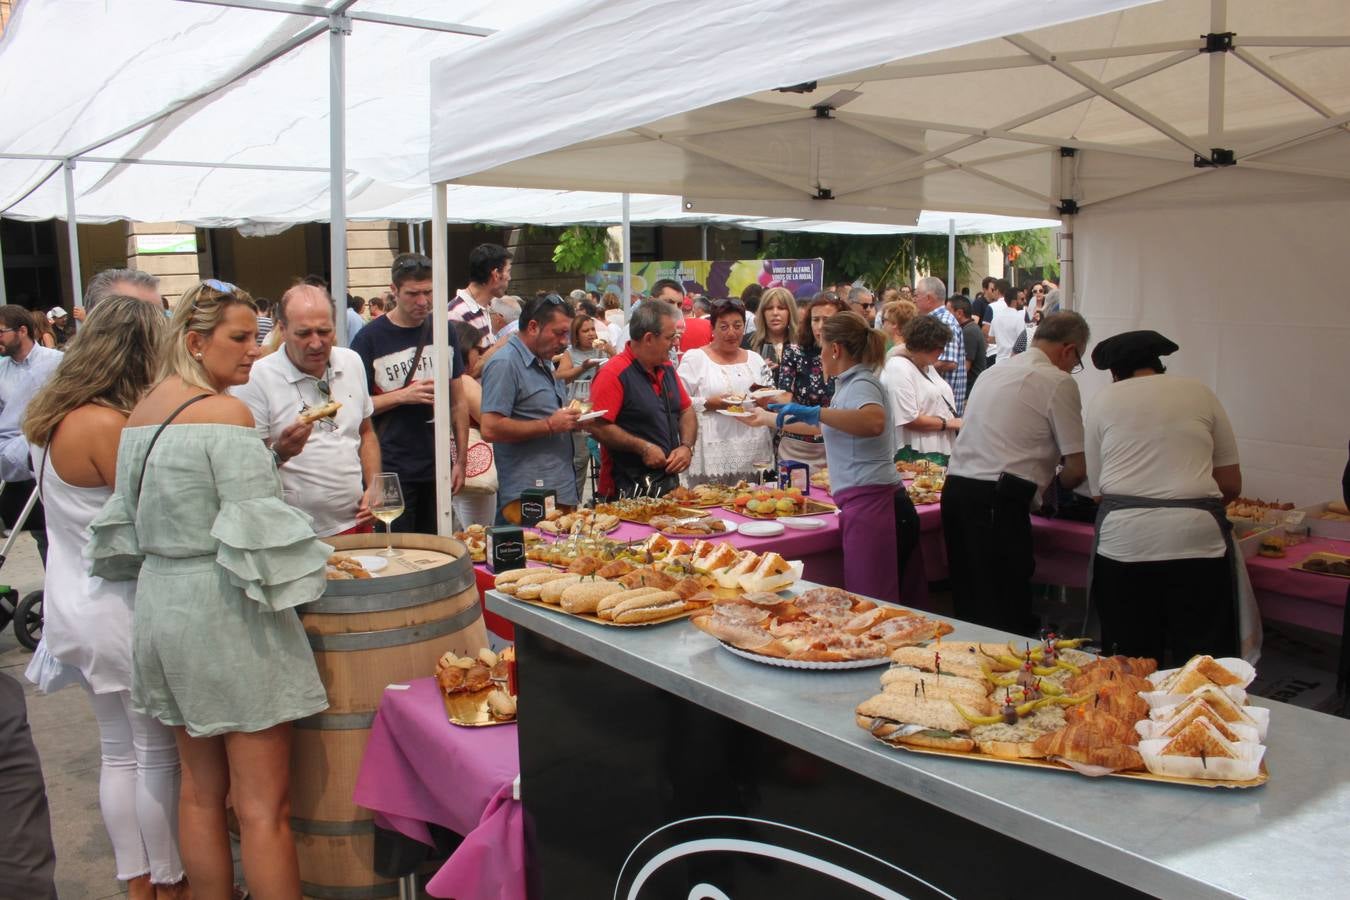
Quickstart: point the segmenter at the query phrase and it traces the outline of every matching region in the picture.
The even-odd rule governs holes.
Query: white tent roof
[[[895,222],[927,207],[1047,217],[1068,197],[1083,207],[1134,191],[1216,171],[1194,161],[1230,149],[1242,166],[1342,183],[1350,178],[1350,41],[1350,4],[1340,0],[1172,0],[1142,5],[1135,0],[975,0],[962,4],[821,2],[806,11],[785,0],[754,0],[733,4],[709,0],[611,0],[579,4],[564,15],[540,18],[432,65],[432,174],[440,182],[680,193],[691,210]],[[699,42],[674,41],[660,28],[633,28],[638,16],[657,22],[671,16],[701,24]],[[472,144],[456,139],[475,108],[492,107],[498,129]],[[773,31],[773,53],[744,53],[744,35]],[[1232,52],[1203,53],[1208,32],[1235,32]],[[1061,167],[1061,146],[1080,151]],[[778,90],[792,85],[812,88],[803,94]]]
[[[170,0],[24,0],[0,42],[0,84],[7,85],[0,122],[0,155],[81,156],[74,172],[77,220],[181,221],[208,227],[329,220],[329,50],[325,19]],[[428,171],[428,60],[482,43],[484,37],[403,27],[357,18],[347,40],[347,218],[427,221],[432,216]],[[619,193],[458,186],[449,193],[449,221],[500,224],[613,224],[621,218]],[[558,5],[545,0],[497,2],[462,0],[357,0],[347,12],[458,23],[470,31],[519,27]],[[4,159],[0,164],[0,212],[10,218],[37,220],[66,216],[66,203],[58,159]],[[786,220],[760,224],[739,216],[688,212],[674,196],[635,195],[631,205],[633,222],[714,225],[872,233],[914,230]],[[982,233],[1046,226],[985,216],[958,216],[958,233]],[[948,216],[928,222],[923,231],[946,232]],[[135,165],[94,160],[139,159]]]

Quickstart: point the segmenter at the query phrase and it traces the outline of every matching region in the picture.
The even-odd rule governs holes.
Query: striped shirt
[[[274,321],[271,317],[263,315],[257,315],[257,344],[261,346],[274,328]]]
[[[928,314],[943,322],[952,332],[946,347],[938,359],[943,362],[952,362],[956,367],[951,371],[942,373],[943,378],[948,382],[952,389],[957,417],[964,416],[967,391],[967,381],[965,343],[962,327],[958,324],[953,314],[943,306],[939,306]]]
[[[450,303],[448,315],[451,320],[461,321],[484,332],[478,346],[484,350],[491,348],[493,341],[491,324],[487,309],[479,305],[466,287],[459,290]]]

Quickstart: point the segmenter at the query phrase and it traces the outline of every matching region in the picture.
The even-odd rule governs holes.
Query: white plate
[[[889,665],[891,661],[888,654],[878,658],[829,662],[794,660],[765,656],[741,649],[724,642],[718,641],[724,648],[736,655],[755,662],[772,666],[797,669],[816,670],[844,670],[868,668]]]
[[[763,388],[749,393],[747,398],[754,400],[777,396],[784,392],[777,389],[767,388]]]
[[[825,527],[827,523],[822,519],[810,517],[783,517],[778,520],[783,525],[790,528],[805,530],[813,530]]]
[[[740,533],[748,537],[768,537],[783,534],[785,530],[783,524],[777,521],[761,521],[757,520],[738,524]]]
[[[738,413],[723,409],[715,411],[726,416],[738,418],[748,418],[755,414],[751,412],[742,412]]]
[[[388,564],[388,559],[378,556],[363,555],[351,557],[361,564],[367,571],[373,575],[383,570]]]
[[[592,420],[600,417],[606,414],[609,410],[596,410],[591,412],[583,414],[578,417],[578,422],[583,422]]]

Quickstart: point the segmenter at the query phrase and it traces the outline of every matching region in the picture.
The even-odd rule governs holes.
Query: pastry
[[[306,424],[311,424],[322,419],[334,417],[341,408],[342,404],[336,401],[330,401],[319,406],[308,409],[300,413],[299,420]]]

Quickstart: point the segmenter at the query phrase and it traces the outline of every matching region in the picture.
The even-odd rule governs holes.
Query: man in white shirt
[[[1025,318],[1023,312],[1012,308],[1006,299],[1012,291],[1011,285],[1003,278],[996,281],[997,299],[990,303],[990,311],[993,316],[989,333],[990,349],[998,362],[1002,362],[1012,356],[1014,345],[1025,328]]]
[[[506,295],[492,300],[489,310],[489,316],[492,330],[499,340],[506,340],[518,330],[522,301],[519,296],[511,295]]]
[[[1082,370],[1082,357],[1090,337],[1087,322],[1077,313],[1064,311],[1045,317],[1029,350],[981,374],[981,390],[970,395],[962,429],[954,444],[940,506],[956,617],[1023,635],[1033,635],[1039,628],[1031,612],[1030,582],[1035,568],[1029,513],[1055,476],[1058,462],[1065,461],[1057,479],[1067,489],[1081,483],[1085,478],[1084,439],[1080,393],[1072,374]]]
[[[485,332],[479,345],[483,352],[476,370],[468,374],[478,377],[486,361],[505,344],[506,339],[498,335],[492,326],[489,311],[494,299],[504,297],[510,284],[512,256],[506,249],[497,244],[485,243],[474,248],[469,255],[469,284],[459,291],[449,304],[449,319],[461,321]]]
[[[372,531],[371,495],[381,468],[380,446],[371,422],[373,407],[360,355],[349,349],[335,346],[334,305],[326,290],[301,283],[287,291],[276,306],[276,326],[282,337],[282,349],[255,362],[248,383],[231,390],[250,407],[259,434],[274,452],[288,502],[312,516],[315,533],[321,537]],[[301,413],[331,401],[342,404],[335,415],[308,425],[299,419]]]
[[[35,342],[33,316],[44,314],[15,305],[0,306],[0,479],[8,484],[0,497],[0,512],[6,527],[13,528],[34,487],[29,444],[21,429],[27,406],[55,372],[63,357],[62,351],[45,347]],[[32,533],[45,564],[47,541],[42,505],[38,500],[23,527]]]

